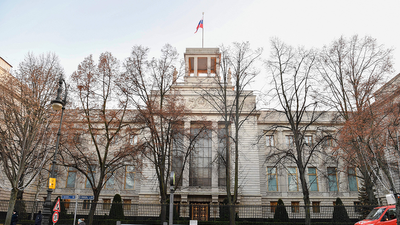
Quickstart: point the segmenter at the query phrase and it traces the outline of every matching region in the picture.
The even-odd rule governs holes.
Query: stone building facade
[[[240,130],[239,151],[239,188],[238,205],[258,205],[271,206],[275,205],[280,197],[288,205],[297,206],[303,204],[303,198],[297,169],[294,164],[277,165],[274,161],[267,160],[267,154],[277,148],[282,149],[291,144],[289,131],[282,128],[271,131],[273,125],[287,123],[286,119],[274,111],[266,111],[260,110],[250,115]],[[206,206],[221,203],[226,196],[226,190],[223,184],[223,175],[216,160],[219,146],[218,129],[222,120],[220,114],[200,95],[205,88],[217,88],[215,80],[218,76],[220,55],[219,48],[188,48],[185,53],[186,73],[183,81],[177,83],[173,88],[179,91],[191,111],[191,120],[184,121],[184,127],[188,129],[195,126],[195,122],[201,120],[209,122],[213,130],[204,141],[202,157],[205,163],[203,170],[208,171],[200,176],[208,181],[197,186],[191,180],[191,169],[197,169],[188,163],[183,173],[182,187],[175,192],[175,201],[184,204],[197,204],[209,210]],[[357,171],[353,168],[348,168],[338,161],[321,160],[323,155],[315,157],[307,171],[307,178],[310,184],[310,198],[313,206],[326,205],[331,206],[337,197],[341,197],[343,202],[348,205],[357,204],[359,182],[356,175]],[[131,166],[127,166],[117,179],[105,187],[101,192],[100,203],[111,203],[113,196],[117,193],[121,195],[124,203],[129,204],[156,204],[160,202],[155,173],[150,162],[143,159],[143,166],[140,172]],[[75,170],[68,168],[59,168],[57,186],[53,195],[92,195],[91,189],[87,187],[85,179]],[[332,119],[337,117],[333,111],[325,114],[309,129],[309,135],[305,136],[310,144],[318,139],[321,130],[334,134],[340,124]],[[256,104],[256,96],[249,90],[246,104],[249,109]],[[25,191],[25,198],[34,200],[34,194],[38,186],[32,185],[30,190]],[[332,140],[327,140],[325,145],[321,145],[328,156],[333,144]],[[40,191],[39,201],[45,197],[46,188]],[[137,142],[140,138],[139,134],[133,142]],[[229,83],[230,89],[234,87]]]

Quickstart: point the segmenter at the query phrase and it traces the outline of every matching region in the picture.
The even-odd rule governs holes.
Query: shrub
[[[342,202],[340,198],[338,197],[336,200],[334,209],[333,214],[333,218],[332,222],[335,224],[336,223],[350,222],[350,220],[345,207]]]
[[[109,218],[112,219],[124,219],[124,214],[123,209],[121,196],[118,194],[116,194],[113,199],[112,204],[110,209]]]
[[[285,207],[283,202],[282,199],[279,199],[277,203],[277,207],[276,207],[274,216],[274,220],[282,222],[289,222],[289,219],[288,214]]]

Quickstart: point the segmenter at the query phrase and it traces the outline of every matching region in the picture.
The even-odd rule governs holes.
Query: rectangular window
[[[287,147],[293,147],[294,145],[294,136],[292,135],[286,135],[286,143]]]
[[[221,187],[225,187],[226,185],[226,166],[225,168],[226,162],[226,137],[225,126],[222,124],[221,123],[218,132],[218,186]]]
[[[320,213],[320,202],[312,202],[312,207],[313,213]]]
[[[63,204],[65,209],[69,209],[71,200],[69,199],[63,199],[61,204]]]
[[[276,213],[275,212],[277,205],[277,201],[271,201],[270,204],[270,209],[272,213]]]
[[[337,175],[337,171],[336,167],[329,167],[327,168],[328,176],[328,181],[329,187],[329,191],[338,191],[338,186]]]
[[[111,199],[103,199],[103,210],[110,210],[111,206]]]
[[[293,167],[289,167],[288,169],[287,167],[288,177],[288,190],[291,191],[298,191],[297,172],[297,168]]]
[[[386,213],[386,216],[387,220],[391,221],[392,220],[396,219],[397,218],[396,215],[396,209],[394,208],[390,208],[392,209],[388,209]],[[398,221],[392,221],[395,223]]]
[[[126,166],[125,169],[125,182],[124,189],[128,189],[130,190],[134,189],[134,184],[135,170],[134,166]]]
[[[75,186],[76,176],[77,172],[75,168],[69,167],[68,170],[66,186],[66,188],[75,188]]]
[[[349,187],[349,191],[358,191],[358,186],[357,181],[356,172],[355,168],[348,168],[348,179]]]
[[[216,58],[215,57],[211,57],[211,60],[210,71],[211,69],[210,73],[215,74],[216,74],[216,64],[217,66]]]
[[[91,180],[93,184],[95,180],[96,168],[96,166],[94,165],[90,165],[92,166],[88,169],[87,173],[88,177],[86,179],[85,188],[92,188],[91,184],[90,183]]]
[[[129,141],[130,145],[135,146],[137,145],[138,141],[138,136],[134,134],[133,134],[129,136]]]
[[[193,152],[192,150],[190,158],[189,179],[189,186],[198,186],[211,187],[212,161],[212,134],[211,130],[202,130],[199,128],[192,128],[191,131],[192,134],[197,137],[195,142]]]
[[[116,135],[113,137],[112,144],[117,145],[119,141],[119,137],[120,136]]]
[[[114,179],[114,175],[108,175],[107,174],[106,179],[109,179],[106,181],[105,188],[108,189],[113,189],[114,187],[114,182],[115,184]]]
[[[311,146],[313,142],[312,140],[312,136],[311,135],[308,135],[304,136],[304,144],[309,145],[307,146]]]
[[[274,135],[266,135],[266,145],[267,147],[271,147],[275,146],[274,141]]]
[[[194,57],[189,57],[189,73],[192,74],[194,73]]]
[[[82,209],[89,209],[90,207],[90,200],[84,200],[83,202]]]
[[[317,175],[317,171],[315,167],[309,167],[308,170],[309,183],[310,185],[309,190],[312,191],[318,191],[318,186]]]
[[[299,208],[300,203],[298,201],[295,201],[291,202],[291,209],[292,213],[299,213],[299,210],[300,206]]]
[[[332,137],[325,137],[324,142],[324,146],[328,147],[332,147],[333,145],[333,141],[334,141]]]
[[[131,210],[131,206],[132,202],[131,204],[131,199],[123,199],[123,209],[126,210]]]
[[[198,66],[197,64],[198,68],[197,66],[198,70],[197,70],[198,72],[198,76],[200,73],[207,74],[208,65],[207,64],[207,58],[205,57],[199,57],[197,58],[198,60]]]
[[[73,139],[73,143],[76,144],[81,144],[82,139],[81,141],[81,135],[79,134],[75,134]]]
[[[277,173],[276,168],[272,167],[268,167],[267,170],[267,179],[268,179],[267,183],[268,187],[268,191],[278,191],[277,177]]]

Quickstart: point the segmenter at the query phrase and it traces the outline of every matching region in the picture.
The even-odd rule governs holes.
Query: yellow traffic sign
[[[56,178],[49,178],[49,189],[55,189],[56,187]]]

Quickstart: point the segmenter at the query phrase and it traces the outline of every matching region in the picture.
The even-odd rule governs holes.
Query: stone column
[[[188,157],[188,159],[189,161],[186,162],[185,167],[183,171],[182,183],[182,187],[184,188],[189,186],[189,174],[190,157]],[[190,121],[184,121],[184,130],[188,132],[190,132]],[[184,142],[184,146],[188,146],[189,144],[189,140],[187,136],[185,136]]]
[[[190,72],[189,67],[190,63],[189,58],[188,56],[185,56],[185,77],[186,77],[190,76]]]
[[[212,186],[212,193],[218,193],[218,164],[216,160],[215,160],[218,156],[218,123],[217,121],[213,121],[212,124]]]
[[[211,74],[211,57],[207,57],[207,76],[210,76]]]
[[[197,77],[198,75],[198,57],[193,57],[194,63],[194,76]]]

